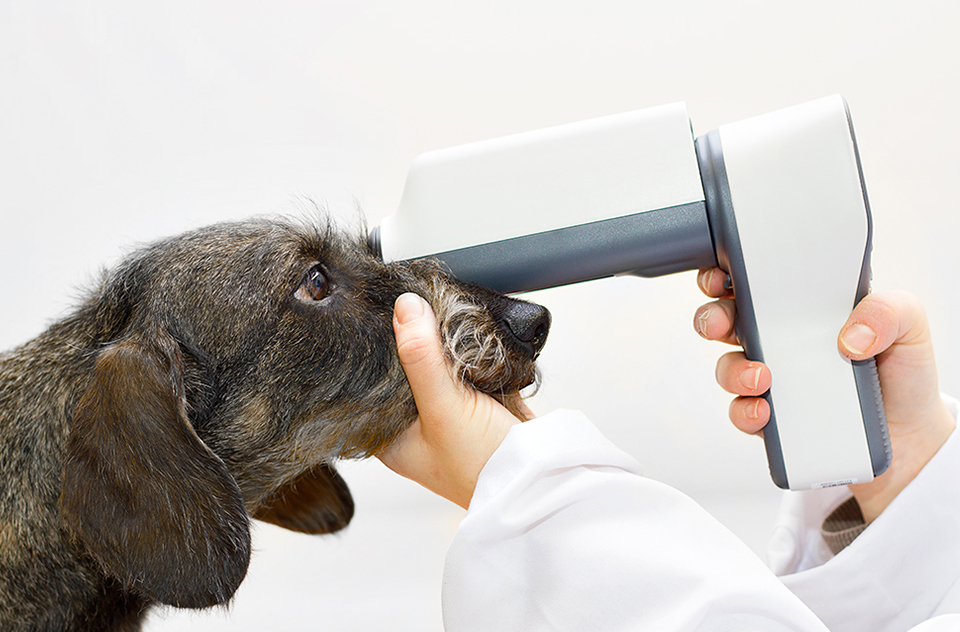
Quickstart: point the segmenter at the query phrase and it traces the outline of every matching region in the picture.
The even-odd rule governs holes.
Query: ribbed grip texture
[[[871,358],[867,360],[853,363],[855,377],[865,428],[866,435],[875,476],[882,474],[889,466],[892,456],[892,449],[887,425],[880,381],[875,359]]]

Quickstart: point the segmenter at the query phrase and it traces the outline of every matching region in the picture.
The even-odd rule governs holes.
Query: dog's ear
[[[98,354],[90,381],[77,406],[70,434],[60,504],[68,526],[110,575],[117,577],[127,588],[167,604],[182,607],[204,607],[228,601],[246,574],[250,556],[249,523],[239,488],[221,460],[198,438],[187,418],[182,376],[183,360],[177,341],[157,327],[151,333],[113,344]]]
[[[352,497],[346,484],[333,467],[327,464],[320,464],[281,487],[254,513],[252,517],[295,531],[312,534],[323,534],[336,532],[346,527],[353,515],[354,505]]]

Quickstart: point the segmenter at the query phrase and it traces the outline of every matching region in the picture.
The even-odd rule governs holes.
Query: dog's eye
[[[309,302],[320,301],[328,295],[331,285],[322,266],[318,264],[314,266],[309,270],[295,293],[296,298],[302,301]]]

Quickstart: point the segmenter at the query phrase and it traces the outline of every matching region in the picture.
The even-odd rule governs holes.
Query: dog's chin
[[[538,391],[541,381],[541,376],[535,364],[531,363],[521,372],[515,372],[509,375],[510,381],[502,386],[491,387],[489,383],[485,384],[473,385],[476,389],[489,395],[498,401],[512,414],[524,422],[528,419],[530,412],[525,403],[525,399],[532,396]]]
[[[538,389],[540,382],[540,376],[536,364],[532,362],[522,363],[503,362],[498,364],[481,366],[473,365],[461,365],[456,367],[460,378],[463,382],[471,385],[474,389],[498,398],[502,397],[507,398],[519,397],[520,392],[525,392],[525,396],[532,395]]]

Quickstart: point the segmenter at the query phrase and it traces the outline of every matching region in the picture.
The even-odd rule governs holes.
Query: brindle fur
[[[416,417],[416,408],[395,352],[391,307],[401,292],[414,291],[427,298],[437,312],[447,352],[462,379],[508,403],[536,379],[533,348],[509,335],[499,317],[519,302],[454,280],[432,262],[383,265],[360,238],[345,236],[329,223],[257,219],[203,228],[135,251],[107,274],[80,306],[37,338],[0,356],[0,630],[137,630],[151,602],[200,608],[228,601],[245,575],[250,555],[250,516],[306,533],[329,533],[344,528],[354,513],[350,492],[331,464],[337,459],[369,456],[391,443]],[[322,264],[331,285],[324,299],[306,303],[295,295],[316,263]]]

